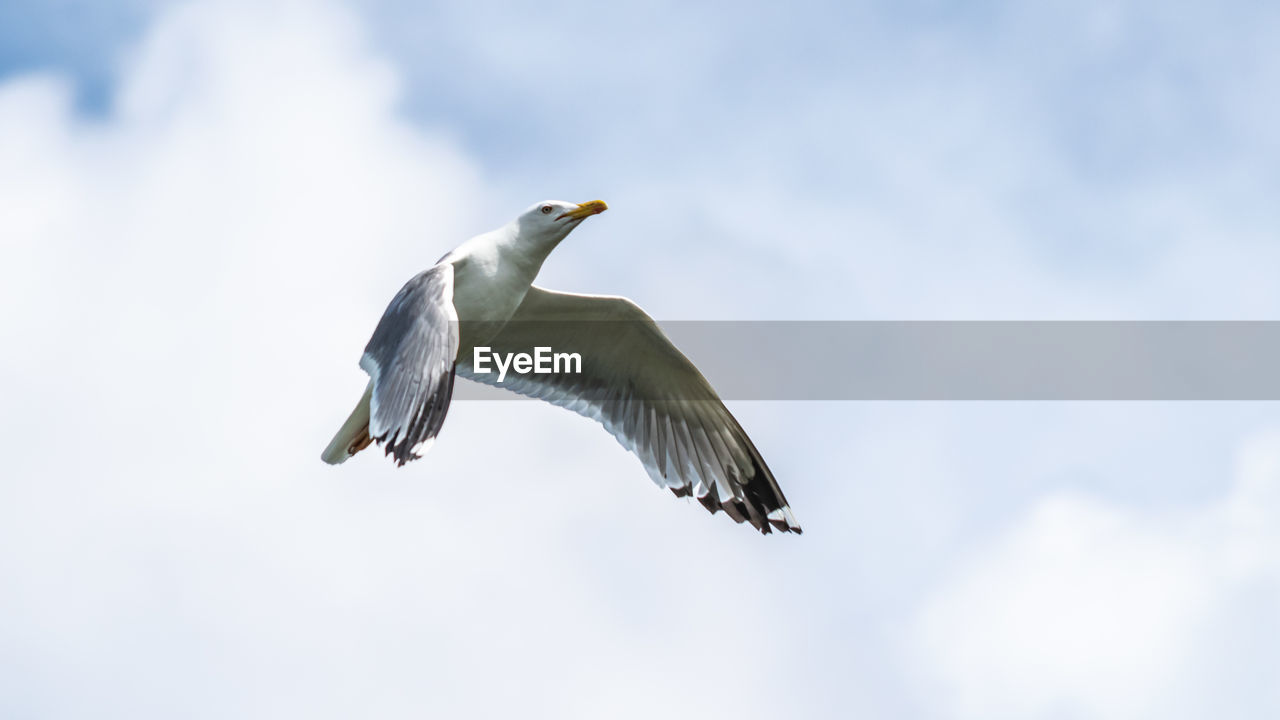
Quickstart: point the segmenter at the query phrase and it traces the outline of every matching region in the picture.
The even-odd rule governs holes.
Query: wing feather
[[[558,293],[533,286],[513,317],[489,344],[493,353],[533,353],[535,347],[551,347],[556,352],[578,352],[582,359],[582,374],[508,374],[501,384],[494,373],[476,374],[465,358],[457,364],[457,372],[467,378],[553,403],[600,422],[626,449],[637,455],[655,483],[679,496],[693,496],[713,513],[722,510],[737,522],[748,522],[761,531],[802,532],[775,478],[744,431],[694,365],[671,344],[652,319],[626,298]]]
[[[399,291],[386,310],[364,351],[360,365],[374,379],[370,405],[369,435],[402,465],[427,451],[443,425],[451,399],[459,341],[458,319],[453,303],[453,269],[450,263],[441,263],[415,276]]]

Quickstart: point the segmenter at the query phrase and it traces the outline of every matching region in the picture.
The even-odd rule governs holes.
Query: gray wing
[[[386,310],[365,349],[359,365],[372,377],[369,433],[400,465],[417,458],[428,449],[442,426],[451,400],[459,338],[457,315],[453,303],[453,267],[443,262],[415,276],[399,291]]]
[[[475,373],[470,357],[459,359],[458,372],[467,378],[553,403],[600,422],[626,449],[637,455],[654,481],[679,496],[694,496],[712,513],[723,510],[737,522],[747,521],[760,531],[802,532],[777,482],[750,439],[696,367],[668,340],[653,320],[636,305],[626,298],[558,293],[533,286],[514,316],[488,345],[493,353],[533,353],[537,347],[581,355],[581,373],[519,374],[509,372],[500,384],[495,373]]]

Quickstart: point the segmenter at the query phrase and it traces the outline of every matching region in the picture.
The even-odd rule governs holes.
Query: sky
[[[1272,718],[1280,709],[1280,410],[1275,403],[730,402],[785,489],[806,534],[762,537],[652,486],[639,463],[591,421],[536,402],[457,402],[432,453],[403,469],[370,452],[331,468],[317,457],[365,385],[357,357],[387,302],[404,281],[457,244],[543,199],[607,199],[612,209],[582,225],[550,258],[538,282],[555,289],[628,295],[660,320],[1280,319],[1280,95],[1280,10],[1262,3],[1075,2],[706,4],[217,2],[14,2],[0,6],[0,428],[10,447],[0,478],[0,715],[7,717],[531,717]]]

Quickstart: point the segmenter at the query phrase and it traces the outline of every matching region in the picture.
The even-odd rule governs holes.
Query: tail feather
[[[361,399],[346,421],[337,432],[322,454],[321,459],[325,462],[333,465],[340,464],[373,442],[369,434],[370,402],[373,385],[372,380],[368,385]]]

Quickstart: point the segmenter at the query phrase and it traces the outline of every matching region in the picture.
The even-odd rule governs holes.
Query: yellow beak
[[[575,209],[566,212],[557,218],[557,221],[565,218],[576,219],[582,219],[597,214],[601,213],[608,209],[607,204],[601,200],[592,200],[578,205]]]

